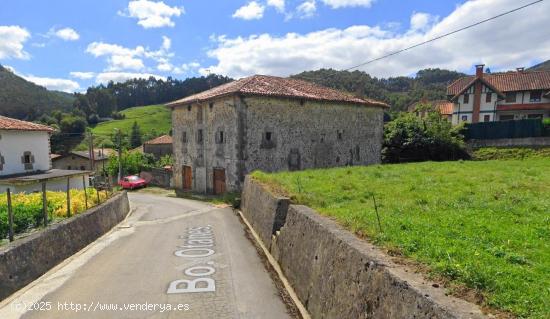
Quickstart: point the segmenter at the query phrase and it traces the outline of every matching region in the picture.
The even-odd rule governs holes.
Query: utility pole
[[[95,158],[94,149],[93,138],[93,134],[90,130],[88,134],[89,138],[89,152],[90,166],[90,170],[93,171],[95,170]]]

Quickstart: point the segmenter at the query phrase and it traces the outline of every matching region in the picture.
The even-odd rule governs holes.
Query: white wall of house
[[[49,133],[45,132],[35,131],[0,130],[0,164],[0,176],[25,173],[29,173],[35,171],[45,171],[51,169],[50,152],[50,146]],[[22,161],[25,152],[30,152],[34,159],[34,163],[32,163],[32,168],[25,168],[25,165]]]

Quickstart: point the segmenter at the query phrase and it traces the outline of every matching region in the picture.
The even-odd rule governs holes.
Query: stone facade
[[[291,98],[283,98],[263,96],[248,96],[234,94],[200,103],[175,106],[172,113],[174,157],[174,180],[176,189],[180,191],[184,189],[184,165],[192,172],[191,190],[198,192],[211,193],[215,192],[214,169],[225,169],[225,191],[240,191],[246,174],[256,170],[271,172],[352,165],[368,165],[380,162],[383,133],[383,107],[341,102],[329,102]]]

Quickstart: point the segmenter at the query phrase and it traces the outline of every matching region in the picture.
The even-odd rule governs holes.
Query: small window
[[[337,133],[337,138],[338,140],[342,140],[343,138],[343,130],[338,130]]]
[[[189,143],[188,142],[187,132],[185,131],[183,132],[182,133],[182,143],[187,144],[185,143]]]
[[[213,109],[214,105],[214,103],[209,103],[209,108],[212,109]]]
[[[271,141],[272,139],[272,132],[266,132],[265,135],[265,140],[267,141]]]
[[[191,105],[192,104],[188,105],[188,108],[187,106],[188,111],[191,111],[192,107]]]
[[[469,102],[469,94],[467,93],[465,94],[464,95],[463,102],[464,104],[468,104]]]
[[[462,115],[461,120],[464,122],[466,122],[468,118],[467,115]]]
[[[203,130],[201,129],[199,129],[197,133],[197,143],[202,143],[203,141]]]
[[[25,154],[24,157],[24,164],[30,164],[31,162],[31,155],[29,154]]]
[[[5,161],[4,156],[0,155],[0,171],[4,170],[3,169],[4,164],[5,166]]]
[[[501,120],[499,121],[505,121],[514,120],[514,115],[500,115],[499,119]]]
[[[528,114],[527,118],[530,119],[536,119],[540,118],[541,119],[543,118],[543,114]]]
[[[505,101],[508,103],[515,103],[516,101],[516,93],[514,92],[508,92],[506,93],[506,97]]]
[[[224,132],[222,131],[218,131],[216,135],[216,143],[219,144],[223,144],[224,142]]]
[[[85,166],[81,166],[80,169],[81,170],[83,171],[86,170]]]
[[[489,122],[490,120],[490,115],[484,115],[484,122]]]
[[[540,102],[541,100],[542,95],[542,91],[531,91],[530,94],[530,102]]]
[[[274,136],[273,132],[269,131],[262,133],[262,141],[260,147],[260,148],[265,149],[272,149],[276,147],[275,139]]]
[[[491,103],[492,99],[492,93],[488,92],[487,94],[486,92],[486,103]]]
[[[71,166],[70,165],[66,168],[69,170],[71,170]]]

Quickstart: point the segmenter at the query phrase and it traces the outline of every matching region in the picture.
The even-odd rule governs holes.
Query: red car
[[[143,179],[138,176],[132,175],[134,176],[127,176],[123,178],[123,179],[119,181],[119,185],[124,189],[128,189],[132,190],[138,188],[145,187],[147,186],[147,182]]]

